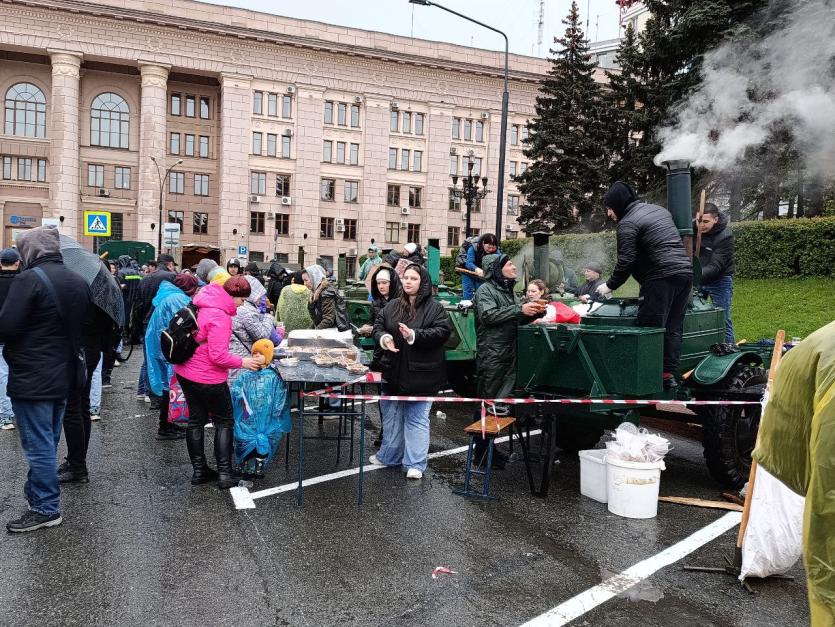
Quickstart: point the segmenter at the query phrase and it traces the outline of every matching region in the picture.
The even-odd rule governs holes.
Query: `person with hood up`
[[[660,206],[642,202],[628,184],[618,180],[605,194],[604,201],[609,218],[617,222],[617,262],[611,277],[597,288],[597,293],[604,298],[623,285],[631,274],[640,285],[640,294],[643,298],[639,307],[636,326],[664,328],[663,384],[666,389],[676,386],[675,375],[680,358],[684,317],[692,289],[692,263],[686,252],[679,233],[668,210]]]
[[[24,489],[30,510],[6,525],[8,532],[20,533],[61,524],[57,453],[67,396],[84,385],[83,363],[80,356],[82,317],[92,301],[89,288],[82,278],[63,264],[58,229],[52,225],[30,229],[19,235],[16,242],[25,270],[14,278],[0,313],[0,343],[4,343],[4,356],[9,368],[7,393],[11,400],[21,444],[30,468]]]
[[[241,264],[239,259],[235,258],[232,258],[227,261],[226,268],[227,273],[231,276],[235,276],[239,274],[241,270]]]
[[[264,286],[265,282],[261,271],[258,265],[255,261],[251,261],[247,263],[244,269],[244,276],[251,276],[257,280]]]
[[[358,277],[360,281],[365,281],[366,279],[375,267],[383,263],[383,261],[380,255],[380,248],[375,244],[373,244],[368,247],[366,259],[361,266]]]
[[[141,271],[132,257],[128,255],[120,255],[117,260],[118,269],[116,277],[122,291],[124,305],[126,325],[130,333],[130,337],[134,344],[139,344],[142,331],[142,320],[140,316],[141,309],[139,295],[140,283],[143,277]]]
[[[195,272],[198,278],[203,284],[207,284],[210,282],[209,275],[212,271],[219,267],[215,261],[209,258],[204,258],[199,261],[196,267]]]
[[[193,471],[192,484],[197,485],[214,480],[214,472],[207,466],[204,449],[204,427],[211,414],[215,429],[214,451],[217,465],[217,486],[222,489],[233,487],[238,483],[232,472],[233,420],[231,395],[227,382],[228,370],[243,368],[254,371],[265,365],[263,356],[242,358],[229,352],[232,329],[232,318],[251,292],[250,284],[242,277],[232,277],[222,286],[212,282],[197,293],[193,302],[198,311],[198,330],[194,337],[199,346],[192,357],[183,363],[173,367],[185,397],[189,412],[186,440]]]
[[[267,293],[267,298],[277,313],[277,306],[281,292],[285,286],[289,284],[289,276],[287,271],[283,265],[277,261],[273,261],[270,266],[267,272],[267,281],[266,285]]]
[[[446,384],[445,344],[452,332],[452,326],[444,307],[432,297],[432,285],[427,269],[417,264],[411,264],[403,271],[401,296],[390,300],[375,320],[373,335],[375,341],[384,351],[380,361],[383,378],[382,394],[416,396],[437,394]],[[402,466],[408,479],[421,479],[426,468],[429,445],[429,415],[432,401],[380,401],[384,435],[380,450],[368,460],[375,465]]]
[[[298,329],[313,329],[313,321],[308,308],[312,293],[305,283],[303,271],[293,273],[290,284],[281,289],[276,308],[276,319],[284,324],[285,334]]]
[[[335,287],[330,281],[324,268],[319,265],[313,265],[306,268],[303,276],[305,284],[311,292],[308,308],[315,329],[326,329],[335,327],[340,331],[345,331],[350,328],[345,303]]]
[[[149,321],[145,337],[145,344],[148,362],[147,366],[150,389],[154,395],[161,397],[157,433],[156,438],[163,441],[180,439],[185,436],[185,432],[168,422],[171,380],[174,374],[173,366],[163,357],[160,342],[160,337],[178,311],[188,305],[198,289],[197,278],[192,275],[178,274],[173,282],[165,281],[161,284],[153,303],[154,311]]]
[[[710,297],[715,307],[725,310],[726,343],[735,344],[735,336],[731,316],[731,308],[733,293],[733,277],[735,270],[734,247],[734,237],[728,226],[728,216],[722,213],[714,203],[707,203],[697,226],[701,235],[701,241],[699,254],[702,270],[701,284],[699,290]]]
[[[251,290],[250,294],[238,309],[232,320],[232,330],[230,352],[243,358],[252,355],[252,346],[258,339],[270,339],[276,347],[280,344],[284,336],[284,329],[283,325],[277,328],[273,316],[261,311],[261,305],[266,296],[266,291],[263,285],[253,276],[245,275],[244,279],[249,283]],[[230,387],[242,370],[234,369],[229,372],[228,380]]]
[[[7,248],[0,251],[0,310],[2,308],[12,282],[20,271],[21,259],[16,248]],[[6,389],[9,372],[8,367],[2,354],[4,345],[0,341],[0,430],[10,430],[15,428],[13,420],[14,415],[11,402],[6,393]]]

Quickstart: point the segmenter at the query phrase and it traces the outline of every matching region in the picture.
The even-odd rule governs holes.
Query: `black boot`
[[[233,430],[231,426],[221,426],[215,423],[215,441],[214,446],[218,476],[217,486],[221,489],[227,489],[238,485],[238,478],[232,473],[232,463],[231,458],[232,454]]]
[[[207,466],[204,450],[204,429],[200,427],[191,427],[186,430],[187,447],[190,459],[193,469],[193,475],[191,481],[191,485],[201,485],[216,480],[219,474]]]

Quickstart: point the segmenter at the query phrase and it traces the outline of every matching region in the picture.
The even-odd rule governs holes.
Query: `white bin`
[[[663,461],[649,463],[625,461],[608,456],[607,461],[607,486],[608,510],[617,515],[630,518],[654,518],[657,514],[658,500],[661,470],[666,469]]]
[[[579,451],[578,455],[580,460],[580,490],[581,494],[601,503],[607,503],[607,486],[606,449],[593,449],[587,450]]]

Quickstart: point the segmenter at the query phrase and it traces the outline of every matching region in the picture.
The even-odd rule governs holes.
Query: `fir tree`
[[[529,125],[529,133],[524,154],[533,161],[527,171],[516,177],[521,192],[525,195],[526,204],[521,207],[519,221],[528,233],[540,230],[549,231],[570,228],[580,222],[588,222],[595,211],[601,212],[600,201],[606,162],[602,130],[602,98],[600,86],[594,79],[595,64],[591,60],[588,43],[581,28],[577,3],[573,2],[568,16],[563,22],[566,26],[565,37],[555,40],[561,49],[549,51],[553,56],[551,68],[540,88],[535,107],[537,116]]]

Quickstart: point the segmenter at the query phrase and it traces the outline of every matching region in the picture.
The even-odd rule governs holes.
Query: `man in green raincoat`
[[[835,367],[835,321],[815,332],[786,354],[780,363],[763,419],[754,456],[758,463],[797,493],[806,497],[803,534],[803,552],[807,575],[812,627],[835,626],[835,497]]]

